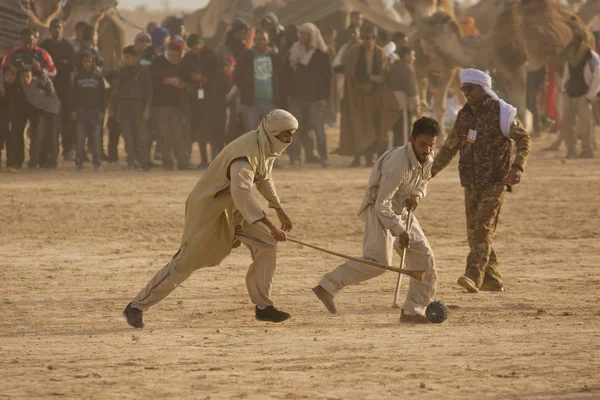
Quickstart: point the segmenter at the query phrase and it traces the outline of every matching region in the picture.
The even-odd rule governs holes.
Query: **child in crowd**
[[[127,155],[128,166],[130,170],[141,167],[145,170],[151,169],[150,156],[149,137],[146,125],[150,117],[150,107],[152,103],[152,84],[149,69],[140,65],[137,52],[134,46],[126,46],[123,51],[124,66],[120,67],[118,81],[114,96],[119,106],[118,116],[122,135],[125,141],[125,148]]]
[[[103,77],[98,73],[95,64],[93,55],[89,52],[82,52],[79,65],[80,67],[73,79],[72,86],[72,100],[75,110],[71,113],[71,118],[77,122],[76,159],[76,167],[78,171],[82,171],[85,154],[85,140],[87,137],[92,145],[92,162],[95,170],[99,172],[101,169],[101,159],[102,151],[101,134],[102,122],[104,119],[104,112],[106,108],[105,101],[105,86]]]
[[[58,127],[60,108],[60,102],[57,96],[52,82],[45,71],[38,77],[34,77],[31,69],[24,68],[19,71],[19,81],[26,101],[29,106],[29,119],[32,130],[32,142],[30,148],[30,160],[28,166],[30,170],[38,167],[42,167],[50,169],[55,169],[57,165],[57,159],[59,150],[58,135]]]

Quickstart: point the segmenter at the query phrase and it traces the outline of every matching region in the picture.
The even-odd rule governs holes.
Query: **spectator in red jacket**
[[[33,28],[25,28],[21,33],[21,44],[6,54],[1,66],[11,64],[18,68],[22,68],[31,69],[36,76],[40,76],[45,72],[46,75],[53,78],[56,74],[56,69],[51,57],[47,51],[37,46],[39,39],[39,32]]]

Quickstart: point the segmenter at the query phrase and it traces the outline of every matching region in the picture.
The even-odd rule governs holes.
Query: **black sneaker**
[[[144,327],[143,318],[143,312],[140,310],[132,306],[132,303],[129,303],[122,313],[129,325],[135,328],[139,328],[140,329]]]
[[[256,312],[256,319],[262,321],[266,321],[279,323],[291,318],[291,314],[277,310],[274,306],[268,306],[265,308],[260,310],[257,306],[255,310]],[[141,319],[141,314],[140,317]]]

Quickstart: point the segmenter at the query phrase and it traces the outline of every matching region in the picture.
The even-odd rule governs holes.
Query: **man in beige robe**
[[[290,314],[275,309],[271,296],[271,285],[276,266],[277,241],[286,241],[286,231],[292,230],[292,222],[281,206],[271,175],[273,164],[291,142],[298,125],[296,118],[287,111],[276,109],[264,117],[258,129],[247,133],[226,146],[200,178],[186,202],[185,223],[180,248],[171,261],[157,273],[124,310],[123,314],[131,327],[144,328],[142,312],[161,301],[197,269],[219,265],[230,253],[232,249],[243,243],[250,251],[253,260],[246,277],[246,283],[251,300],[256,306],[256,318],[263,321],[282,322],[290,318]],[[269,202],[269,206],[275,209],[281,224],[280,229],[269,219],[251,194],[254,185]]]
[[[344,96],[342,100],[341,109],[342,117],[341,121],[339,154],[345,156],[355,156],[351,166],[356,167],[361,165],[361,157],[365,157],[367,166],[373,166],[373,159],[375,154],[381,155],[387,148],[385,136],[402,114],[398,102],[390,88],[385,83],[385,75],[389,67],[389,62],[382,48],[376,45],[377,29],[367,25],[361,32],[362,43],[351,48],[346,59],[345,66]]]
[[[427,306],[435,295],[437,276],[433,251],[417,219],[413,215],[411,227],[407,230],[408,211],[414,210],[427,192],[427,185],[433,161],[432,152],[439,134],[439,126],[434,119],[423,117],[414,123],[410,143],[387,152],[378,160],[371,173],[359,212],[359,216],[365,223],[363,246],[363,258],[391,266],[393,251],[401,252],[406,247],[406,268],[426,271],[424,281],[411,280],[406,300],[402,307],[400,323],[427,323],[425,312]],[[345,287],[369,280],[383,274],[385,270],[354,261],[347,261],[322,277],[317,286],[312,289],[331,314],[337,314],[334,298]]]

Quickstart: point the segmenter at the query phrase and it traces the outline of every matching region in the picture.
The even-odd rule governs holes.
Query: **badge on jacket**
[[[477,135],[477,131],[472,129],[469,129],[467,138],[467,142],[472,144],[473,143],[475,142]]]

